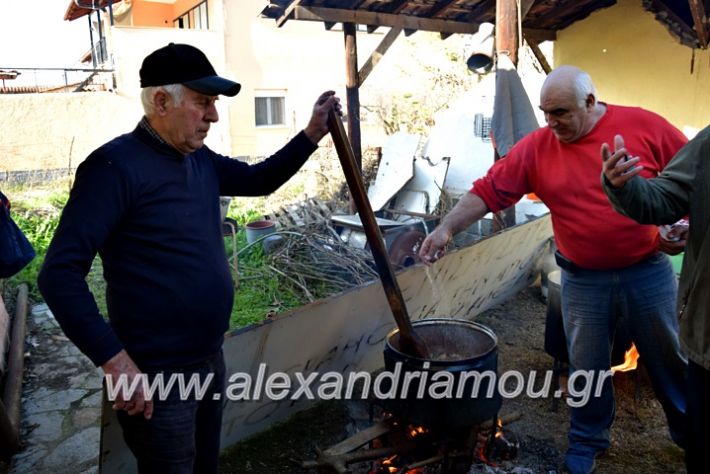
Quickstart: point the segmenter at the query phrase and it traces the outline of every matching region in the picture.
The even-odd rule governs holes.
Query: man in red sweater
[[[642,176],[656,177],[687,140],[683,134],[660,116],[643,109],[610,105],[597,100],[593,84],[588,74],[573,66],[562,66],[550,73],[541,90],[540,106],[548,126],[525,136],[474,185],[423,243],[420,254],[424,263],[431,264],[441,256],[452,237],[489,212],[497,212],[514,204],[525,194],[534,192],[550,209],[555,239],[559,251],[558,262],[562,268],[561,296],[563,319],[570,361],[570,371],[594,371],[594,388],[599,377],[604,381],[600,395],[593,394],[584,406],[572,407],[568,450],[564,459],[567,472],[586,474],[594,470],[596,455],[609,447],[609,430],[613,421],[615,407],[611,378],[602,374],[611,366],[611,349],[617,328],[623,326],[630,334],[649,373],[656,395],[666,414],[672,438],[682,448],[685,443],[685,405],[684,378],[687,362],[680,349],[675,311],[677,283],[670,261],[659,249],[677,252],[684,244],[661,241],[656,226],[642,225],[613,211],[601,187],[598,162],[600,145],[620,133],[624,136],[629,154],[641,157]]]

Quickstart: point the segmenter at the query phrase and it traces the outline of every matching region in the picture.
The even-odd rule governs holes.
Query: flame
[[[401,464],[401,460],[400,460],[398,455],[394,454],[379,461],[379,465],[386,471],[371,471],[374,472],[383,472],[392,473],[392,474],[401,472],[405,468],[397,467],[397,464]],[[413,468],[405,470],[406,474],[424,474],[426,471],[422,468]],[[426,429],[422,427],[416,427],[421,429],[421,432],[426,432]]]
[[[417,426],[409,425],[409,431],[408,433],[410,438],[413,438],[428,431],[425,427],[421,426]]]
[[[633,342],[630,349],[625,352],[625,358],[623,363],[619,365],[615,366],[611,368],[612,373],[621,372],[625,372],[637,369],[639,354]]]

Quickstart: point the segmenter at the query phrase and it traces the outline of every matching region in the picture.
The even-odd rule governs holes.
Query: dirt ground
[[[368,405],[364,402],[327,402],[298,414],[283,424],[232,447],[222,455],[221,473],[289,473],[312,472],[301,468],[301,462],[315,457],[314,448],[325,449],[369,426]],[[663,474],[684,473],[683,453],[670,439],[661,407],[654,397],[649,383],[641,365],[639,371],[615,374],[614,381],[617,403],[616,419],[612,429],[611,448],[597,460],[597,472],[604,474]],[[567,444],[566,433],[568,428],[569,410],[563,399],[554,411],[551,397],[535,399],[522,395],[516,398],[504,400],[500,414],[521,413],[520,419],[506,426],[506,433],[519,441],[520,447],[516,459],[499,462],[496,466],[472,465],[467,473],[505,474],[557,474]],[[507,370],[517,370],[524,374],[534,369],[540,375],[552,369],[552,359],[543,349],[546,305],[541,301],[539,287],[529,287],[511,300],[478,316],[477,321],[490,327],[499,337],[499,375]],[[361,462],[349,466],[354,474],[371,472],[371,462]],[[424,473],[445,472],[433,465],[424,469]]]

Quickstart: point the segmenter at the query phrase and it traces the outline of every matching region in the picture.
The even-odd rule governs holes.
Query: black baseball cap
[[[181,84],[202,94],[210,96],[223,95],[233,97],[242,89],[240,84],[217,75],[213,67],[203,52],[196,47],[186,44],[169,43],[169,44],[151,53],[144,59],[139,73],[142,88],[172,84]]]

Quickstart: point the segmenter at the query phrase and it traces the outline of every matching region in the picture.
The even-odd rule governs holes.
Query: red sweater
[[[642,176],[648,178],[657,176],[674,155],[688,141],[681,132],[660,116],[640,108],[608,105],[607,111],[588,134],[572,143],[561,143],[546,126],[528,135],[515,145],[506,157],[496,162],[485,176],[475,181],[471,192],[481,197],[491,211],[496,212],[511,206],[525,194],[533,192],[550,208],[555,239],[560,252],[581,267],[591,269],[609,269],[625,267],[645,259],[657,251],[658,233],[656,226],[640,224],[614,211],[602,189],[600,181],[601,169],[600,146],[605,142],[612,146],[615,134],[622,134],[630,156],[641,158]]]

